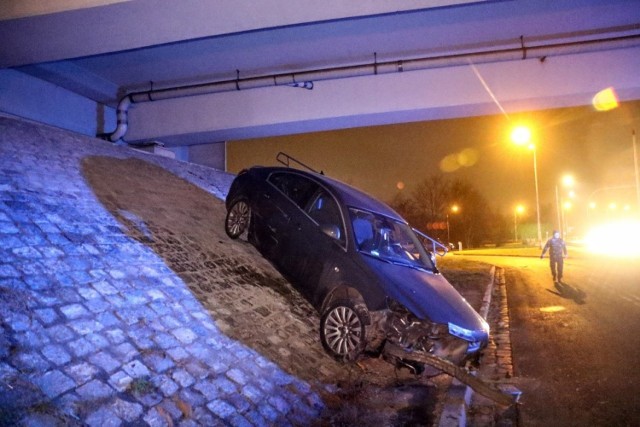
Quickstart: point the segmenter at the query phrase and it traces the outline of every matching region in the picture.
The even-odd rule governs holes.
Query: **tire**
[[[225,231],[228,236],[233,239],[236,239],[242,235],[249,227],[251,216],[251,209],[246,199],[244,198],[239,198],[232,203],[227,213],[225,220]]]
[[[322,314],[320,325],[320,333],[321,341],[325,351],[338,360],[347,361],[355,360],[364,350],[366,346],[365,327],[364,319],[366,318],[365,309],[362,303],[358,304],[350,300],[338,300],[331,304],[327,310]]]

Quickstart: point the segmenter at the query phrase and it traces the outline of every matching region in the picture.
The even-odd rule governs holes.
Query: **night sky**
[[[441,171],[448,177],[466,180],[476,186],[492,207],[504,213],[512,212],[517,203],[525,204],[530,212],[535,212],[535,191],[532,152],[525,147],[518,147],[510,141],[510,130],[514,125],[525,122],[531,127],[536,148],[541,207],[555,205],[555,186],[568,172],[575,177],[577,198],[574,203],[586,206],[588,197],[596,190],[608,187],[635,184],[633,159],[632,128],[640,134],[640,102],[628,102],[611,111],[599,112],[592,107],[567,108],[515,114],[454,119],[341,130],[230,142],[228,146],[228,170],[235,173],[243,168],[255,165],[275,165],[275,155],[282,150],[331,176],[353,185],[387,202],[400,191],[410,193],[421,180],[433,173]],[[605,190],[596,192],[599,198],[635,205],[635,190],[624,191]]]

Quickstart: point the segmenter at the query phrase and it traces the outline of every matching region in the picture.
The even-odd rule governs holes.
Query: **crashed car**
[[[388,341],[410,352],[423,352],[460,364],[483,348],[488,340],[489,326],[442,275],[436,267],[434,253],[427,250],[423,242],[424,235],[411,228],[401,216],[385,204],[354,188],[320,173],[289,167],[256,167],[240,171],[232,184],[226,200],[225,230],[230,238],[238,238],[246,232],[248,241],[278,268],[320,313],[320,339],[325,350],[336,359],[353,360],[365,352],[379,352]]]

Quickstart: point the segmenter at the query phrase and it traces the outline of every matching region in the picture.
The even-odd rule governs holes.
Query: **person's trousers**
[[[561,280],[563,276],[563,257],[550,257],[550,267],[552,275],[554,279]]]

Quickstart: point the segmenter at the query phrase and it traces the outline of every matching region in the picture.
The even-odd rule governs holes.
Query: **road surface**
[[[469,256],[469,258],[483,261],[505,268],[509,306],[512,344],[516,383],[523,392],[520,420],[520,426],[640,426],[640,261],[597,258],[572,251],[575,255],[565,261],[564,285],[554,285],[549,268],[548,258],[504,256]]]

